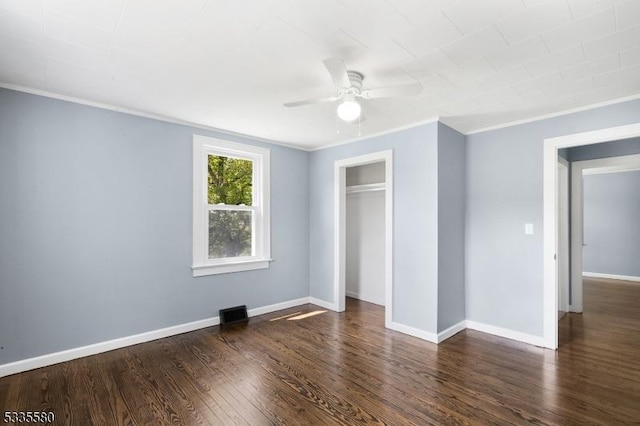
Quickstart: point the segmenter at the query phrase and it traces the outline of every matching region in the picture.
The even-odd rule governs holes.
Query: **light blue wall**
[[[445,330],[465,319],[464,257],[465,199],[465,162],[466,152],[464,135],[438,122],[438,239],[439,243],[438,262],[438,332]]]
[[[543,205],[543,140],[547,138],[640,122],[640,101],[636,100],[558,117],[467,136],[466,266],[465,277],[467,319],[513,330],[541,336],[543,332],[543,248],[542,227]],[[524,223],[534,223],[534,235],[524,235]]]
[[[437,168],[437,123],[432,123],[415,128],[313,152],[310,159],[310,226],[310,296],[333,303],[334,161],[393,148],[394,241],[393,245],[394,281],[393,307],[394,321],[406,325],[430,332],[437,331],[437,253],[438,247],[437,224]]]
[[[218,309],[244,303],[251,308],[308,296],[309,257],[306,248],[309,244],[308,153],[242,138],[26,94],[0,89],[0,347],[0,364],[219,315]],[[192,192],[192,135],[196,133],[271,148],[272,265],[270,269],[197,278],[191,276]]]
[[[584,176],[583,192],[584,212],[584,237],[583,260],[583,270],[587,272],[640,277],[640,171],[634,171]]]

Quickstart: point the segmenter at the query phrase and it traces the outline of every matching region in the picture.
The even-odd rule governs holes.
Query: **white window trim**
[[[194,135],[193,140],[193,257],[192,269],[194,277],[226,273],[269,268],[270,256],[270,150],[250,145],[230,142],[200,135]],[[208,259],[208,214],[209,208],[207,196],[208,155],[227,155],[240,158],[247,158],[253,160],[253,203],[257,208],[247,207],[256,213],[252,240],[254,247],[252,256],[218,259]]]

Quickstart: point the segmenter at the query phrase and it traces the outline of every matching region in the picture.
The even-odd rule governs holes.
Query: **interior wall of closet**
[[[385,306],[385,162],[380,162],[346,168],[346,296],[381,305]]]

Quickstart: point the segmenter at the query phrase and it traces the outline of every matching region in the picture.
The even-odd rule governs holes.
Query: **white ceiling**
[[[358,125],[341,123],[337,134],[336,104],[321,104],[289,109],[282,106],[284,102],[333,95],[333,86],[322,59],[343,58],[348,68],[365,74],[365,88],[422,81],[424,92],[415,97],[363,101],[366,120],[361,126],[362,137],[438,118],[464,133],[640,94],[640,0],[276,0],[0,0],[0,85],[53,93],[309,148],[328,145],[358,137]]]

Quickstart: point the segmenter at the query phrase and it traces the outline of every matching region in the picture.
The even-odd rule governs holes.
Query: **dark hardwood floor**
[[[640,424],[640,284],[586,280],[585,285],[585,314],[567,314],[560,323],[560,351],[551,351],[473,331],[464,331],[438,346],[385,329],[383,308],[348,298],[346,313],[325,312],[299,319],[288,315],[322,310],[316,306],[308,305],[251,319],[250,325],[223,330],[210,328],[6,377],[0,379],[0,415],[5,411],[54,411],[57,424],[89,425],[146,424],[260,425],[265,424],[445,424]]]

